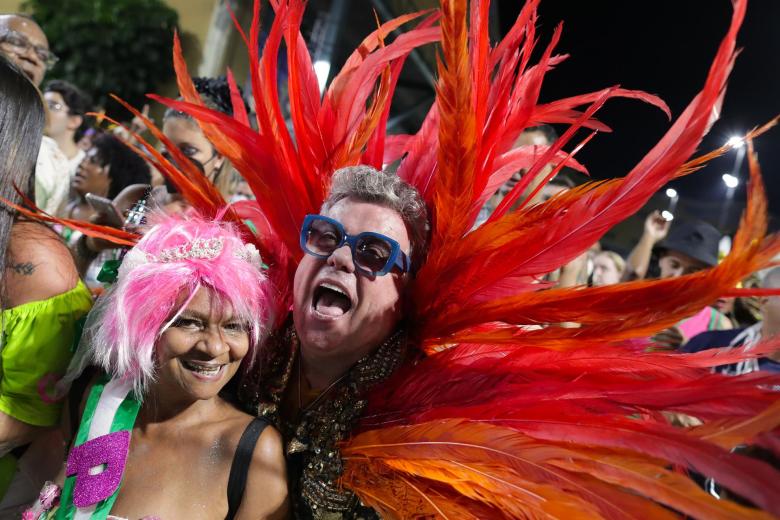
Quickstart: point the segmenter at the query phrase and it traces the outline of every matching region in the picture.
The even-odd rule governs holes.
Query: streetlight
[[[726,141],[725,145],[730,147],[736,150],[734,164],[730,173],[723,173],[722,179],[727,189],[726,196],[726,200],[720,216],[720,221],[719,228],[723,229],[728,220],[734,194],[735,190],[739,185],[739,176],[742,164],[746,153],[745,140],[743,136],[733,135]]]
[[[673,188],[669,187],[671,188],[667,188],[665,194],[670,200],[668,211],[669,215],[672,215],[676,208],[679,198],[678,192]],[[667,221],[671,221],[673,219],[664,217]]]
[[[733,148],[738,149],[743,147],[745,143],[743,138],[740,136],[735,135],[730,137],[724,145],[729,146]]]
[[[739,178],[729,173],[722,174],[722,179],[724,183],[731,193],[739,184]]]

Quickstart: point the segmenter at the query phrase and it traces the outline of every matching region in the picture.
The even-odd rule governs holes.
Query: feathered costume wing
[[[766,202],[757,164],[751,152],[751,182],[748,206],[730,255],[720,266],[691,276],[607,287],[541,290],[535,279],[577,257],[612,226],[636,211],[665,183],[695,166],[686,162],[701,141],[719,107],[733,60],[736,34],[745,13],[745,1],[736,3],[731,27],[719,49],[704,87],[655,148],[623,179],[585,185],[537,206],[506,212],[529,182],[518,183],[486,224],[470,232],[476,212],[489,194],[485,180],[500,173],[499,185],[513,170],[500,168],[501,145],[518,137],[511,130],[515,117],[536,122],[560,122],[533,115],[549,108],[524,107],[534,77],[522,67],[522,54],[531,50],[516,41],[486,51],[484,21],[486,2],[472,2],[470,34],[465,27],[465,2],[442,2],[442,63],[436,105],[421,133],[407,140],[406,158],[431,169],[400,170],[413,182],[430,173],[420,186],[433,209],[434,229],[431,250],[414,286],[415,331],[429,356],[372,394],[358,434],[341,451],[347,461],[344,481],[367,502],[389,517],[406,518],[426,514],[450,518],[510,518],[664,518],[677,516],[672,511],[699,518],[760,518],[764,513],[710,497],[679,471],[689,469],[708,476],[772,514],[780,514],[777,471],[761,461],[730,454],[728,450],[780,425],[776,376],[757,375],[736,381],[708,373],[706,368],[728,362],[720,353],[692,355],[632,353],[619,341],[650,334],[698,311],[749,273],[767,265],[780,249],[778,237],[766,238]],[[551,160],[578,127],[591,122],[593,112],[619,89],[610,90],[570,100],[567,108],[590,104],[582,113],[571,114],[569,130],[529,170],[525,181]],[[508,39],[525,35],[525,46],[533,41],[534,2],[527,3]],[[689,430],[672,426],[664,419],[671,413],[698,417],[704,425]],[[580,328],[528,325],[579,322]],[[551,45],[542,56],[539,70],[548,69]],[[490,120],[496,116],[503,126],[491,134]]]
[[[384,23],[361,43],[321,99],[309,54],[299,32],[304,5],[303,0],[271,0],[276,16],[261,54],[257,48],[260,3],[256,1],[250,35],[241,33],[249,52],[258,131],[253,130],[240,102],[233,118],[206,108],[192,85],[177,41],[174,58],[183,101],[154,98],[195,118],[219,152],[233,163],[251,186],[258,202],[235,205],[226,218],[250,218],[259,230],[257,241],[281,290],[280,311],[289,306],[291,281],[299,258],[298,231],[305,214],[319,211],[335,169],[362,162],[376,167],[399,160],[398,174],[417,188],[428,203],[432,220],[431,249],[412,286],[411,335],[427,355],[374,392],[354,437],[341,448],[346,467],[342,482],[387,518],[679,518],[769,518],[780,513],[779,472],[763,462],[729,452],[737,445],[757,441],[777,452],[780,444],[771,432],[780,426],[779,377],[761,373],[731,378],[710,373],[711,367],[777,350],[778,340],[750,350],[691,354],[639,352],[621,342],[647,336],[699,311],[750,273],[768,265],[780,249],[778,236],[767,237],[766,202],[759,170],[751,150],[748,204],[730,255],[716,268],[669,280],[642,281],[599,288],[550,289],[538,279],[576,258],[615,224],[639,210],[668,180],[694,172],[722,149],[689,162],[718,113],[734,58],[736,37],[746,10],[746,0],[733,0],[733,21],[719,48],[702,89],[661,140],[624,178],[586,184],[536,206],[508,211],[547,163],[556,165],[547,180],[564,166],[585,170],[573,157],[594,133],[564,152],[579,129],[610,130],[594,116],[607,100],[619,96],[642,100],[670,113],[659,97],[617,86],[540,105],[539,94],[545,75],[567,57],[554,53],[561,26],[533,65],[537,0],[529,0],[503,40],[492,46],[487,34],[489,0],[442,0],[440,12],[411,14]],[[395,84],[406,56],[417,46],[441,40],[436,100],[416,135],[386,136],[384,129]],[[155,163],[202,213],[218,215],[225,202],[192,167],[181,172],[149,148]],[[524,128],[546,122],[569,126],[552,146],[534,150],[513,147]],[[760,507],[764,512],[708,496],[686,476],[686,469],[708,476]],[[472,231],[478,211],[495,190],[520,168],[528,171],[484,225]],[[282,115],[277,87],[277,57],[282,44],[286,47],[292,135]],[[669,424],[674,413],[697,418],[701,426],[684,428]],[[416,19],[417,26],[388,43],[388,34]],[[579,323],[578,329],[554,325],[564,322]]]

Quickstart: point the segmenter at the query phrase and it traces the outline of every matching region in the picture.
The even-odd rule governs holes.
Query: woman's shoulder
[[[232,403],[226,401],[224,402],[226,409],[223,416],[216,422],[223,431],[224,434],[229,437],[229,444],[237,448],[242,437],[246,434],[250,439],[252,430],[261,430],[260,436],[256,438],[256,442],[255,446],[256,450],[266,451],[278,448],[281,452],[282,440],[281,436],[271,423],[264,418],[257,418],[235,407]]]
[[[251,459],[248,470],[246,484],[237,517],[239,520],[246,518],[278,519],[287,518],[289,507],[286,465],[282,436],[273,425],[261,418],[257,424],[253,418],[249,425],[262,426],[262,430],[251,453]]]
[[[230,436],[229,444],[233,446],[233,460],[231,464],[231,480],[235,479],[235,485],[244,488],[233,490],[243,496],[236,518],[260,518],[265,519],[286,518],[288,508],[286,466],[282,437],[276,428],[264,418],[257,418],[235,408],[229,402],[224,403],[232,408],[226,412],[230,418],[222,421],[224,432]]]
[[[15,223],[11,231],[11,237],[7,251],[5,275],[8,301],[5,306],[14,307],[28,302],[46,300],[75,288],[79,279],[75,263],[69,250],[52,230],[42,224],[24,221]]]

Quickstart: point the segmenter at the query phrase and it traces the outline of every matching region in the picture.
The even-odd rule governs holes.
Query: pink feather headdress
[[[89,358],[115,378],[130,378],[137,396],[141,397],[155,374],[155,348],[158,340],[173,320],[186,306],[197,290],[202,287],[211,291],[221,305],[230,306],[234,315],[249,325],[250,347],[245,366],[251,366],[258,346],[270,322],[272,292],[267,278],[263,272],[260,255],[253,245],[244,243],[234,224],[203,219],[197,214],[160,217],[124,259],[115,286],[109,289],[97,303],[94,315],[85,329],[85,337],[89,342]]]

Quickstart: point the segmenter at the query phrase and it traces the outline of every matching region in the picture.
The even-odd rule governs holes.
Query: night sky
[[[571,57],[550,73],[542,92],[542,102],[599,89],[616,84],[628,88],[644,90],[662,96],[676,118],[704,84],[707,71],[730,21],[732,4],[726,0],[655,0],[651,2],[583,1],[545,0],[540,5],[541,46],[545,46],[556,23],[564,21],[563,37],[557,49],[559,53],[570,53]],[[780,20],[780,0],[753,0],[750,5],[737,42],[743,49],[731,77],[721,118],[705,139],[701,151],[710,151],[725,142],[729,136],[765,122],[780,113],[780,32],[776,28]],[[660,138],[670,125],[663,112],[637,101],[613,100],[601,110],[599,118],[613,128],[614,133],[598,135],[578,156],[595,178],[616,177],[626,174]],[[672,184],[680,194],[680,211],[719,224],[726,192],[720,175],[734,168],[736,151],[712,162],[706,169]],[[780,127],[758,139],[756,146],[767,186],[771,210],[776,217],[780,211]],[[501,28],[504,32],[516,16],[522,1],[504,0],[499,3]],[[744,189],[737,189],[726,226],[733,227],[744,204]],[[746,160],[741,174],[743,181],[747,174]],[[778,229],[780,224],[775,216],[772,227]]]

